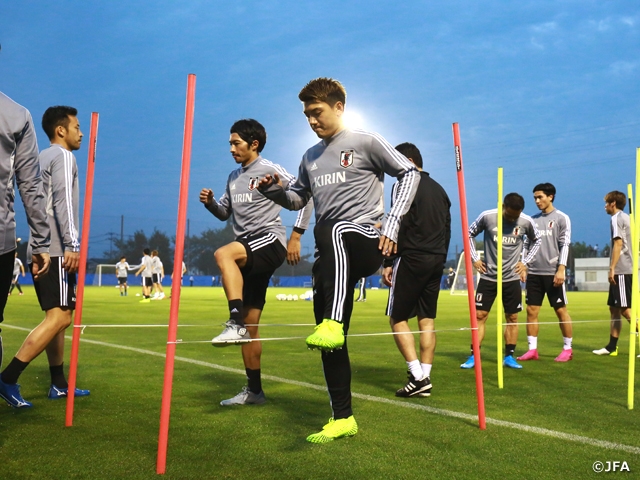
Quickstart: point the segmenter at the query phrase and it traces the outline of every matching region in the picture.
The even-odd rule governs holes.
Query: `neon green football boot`
[[[333,418],[329,419],[329,423],[324,426],[322,431],[308,436],[306,440],[312,443],[321,444],[330,442],[338,438],[349,437],[355,435],[358,431],[358,427],[353,415],[345,419],[334,420]]]
[[[343,324],[334,320],[328,319],[324,319],[322,323],[316,326],[313,334],[307,337],[306,342],[308,348],[313,349],[315,348],[327,351],[341,348],[344,344],[344,339]]]

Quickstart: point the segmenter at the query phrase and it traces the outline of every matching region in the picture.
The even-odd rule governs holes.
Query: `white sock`
[[[564,350],[568,350],[572,349],[572,337],[563,337],[564,344],[563,348]]]
[[[527,336],[529,350],[536,350],[537,348],[537,336]]]
[[[409,369],[412,375],[415,379],[415,380],[419,380],[422,378],[423,374],[422,369],[420,366],[420,362],[416,358],[416,360],[410,362],[406,362]]]
[[[421,363],[422,373],[423,373],[423,377],[429,377],[431,372],[432,366],[432,364],[429,364]]]

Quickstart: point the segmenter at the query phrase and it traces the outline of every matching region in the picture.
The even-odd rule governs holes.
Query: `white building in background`
[[[579,291],[609,291],[608,273],[610,261],[609,257],[594,257],[592,258],[575,258],[574,263],[575,283]]]

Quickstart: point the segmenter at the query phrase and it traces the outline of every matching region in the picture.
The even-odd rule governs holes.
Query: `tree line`
[[[111,252],[105,251],[102,258],[90,258],[88,271],[92,271],[97,263],[116,264],[120,259],[124,255],[130,265],[138,265],[143,255],[143,249],[157,250],[162,261],[167,275],[172,274],[174,259],[175,237],[170,237],[164,232],[154,229],[148,237],[143,230],[138,230],[126,240],[114,239],[114,247]],[[228,221],[223,228],[206,230],[197,235],[193,235],[185,238],[185,252],[184,259],[188,269],[188,274],[201,275],[219,275],[220,271],[215,262],[214,253],[218,248],[229,243],[235,239],[232,226]],[[569,268],[573,267],[573,258],[606,257],[610,256],[610,245],[605,245],[602,249],[583,242],[575,242],[571,244]],[[275,272],[275,276],[292,276],[311,275],[313,260],[311,254],[302,255],[299,265],[291,266],[285,263]],[[20,241],[18,245],[18,256],[25,261],[28,241]],[[476,240],[476,248],[481,251],[483,247],[482,241]],[[457,259],[452,260],[446,265],[455,268]]]
[[[114,249],[103,253],[104,258],[97,263],[117,263],[121,256],[125,256],[129,264],[138,264],[143,255],[143,249],[157,250],[163,263],[166,275],[170,275],[173,270],[175,241],[175,237],[170,237],[164,232],[154,229],[150,236],[146,235],[143,230],[136,230],[132,236],[125,240],[114,240]],[[185,245],[184,260],[188,270],[188,274],[201,275],[221,275],[214,257],[214,252],[219,248],[233,241],[235,237],[231,224],[227,222],[223,228],[215,229],[210,228],[197,235],[185,237]],[[310,255],[303,255],[300,263],[294,267],[284,263],[273,275],[284,276],[311,275]]]

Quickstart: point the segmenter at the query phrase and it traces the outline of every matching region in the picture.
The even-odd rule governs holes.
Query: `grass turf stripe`
[[[489,424],[569,441],[611,450],[621,451],[640,455],[640,447],[631,446],[558,431],[495,419],[487,417],[485,421]],[[437,415],[458,418],[477,422],[477,415],[458,412],[417,404],[352,392],[353,397],[369,401],[393,405],[399,407],[425,411]],[[142,354],[165,358],[166,354],[138,348],[87,339],[80,340],[86,343],[129,351]],[[219,365],[185,357],[176,356],[174,360],[182,362],[242,375],[247,375],[244,370]],[[326,391],[326,386],[319,385],[268,375],[262,375],[263,379],[269,380],[321,391]],[[25,331],[32,331],[27,328],[3,324],[1,327]],[[71,340],[71,336],[66,336],[67,340]]]

